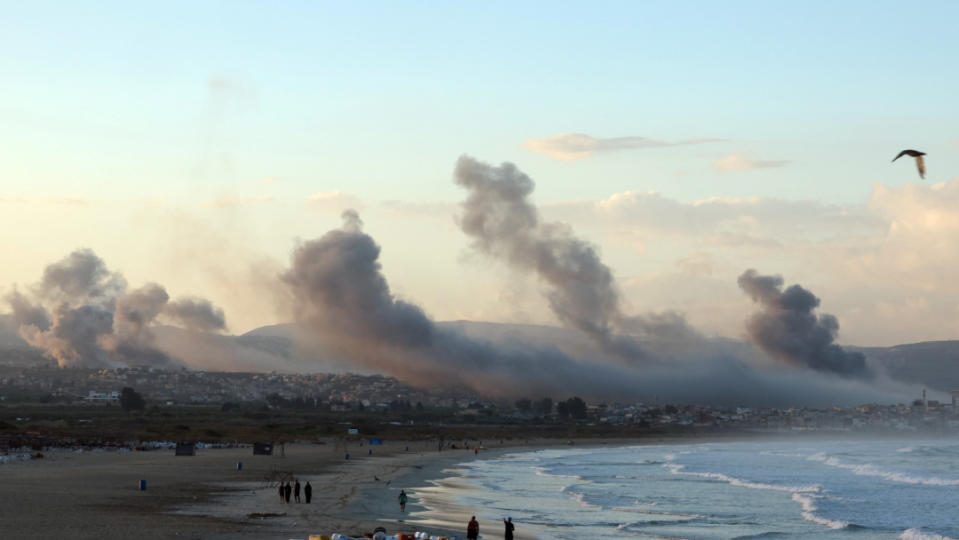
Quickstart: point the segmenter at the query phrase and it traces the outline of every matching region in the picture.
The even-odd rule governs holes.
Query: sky
[[[224,310],[231,334],[291,318],[267,283],[282,273],[296,247],[339,226],[342,210],[357,209],[367,233],[382,247],[382,270],[396,296],[419,304],[433,319],[558,324],[544,299],[544,283],[474,250],[457,223],[466,194],[453,180],[454,166],[463,154],[494,165],[510,161],[536,182],[532,198],[546,222],[562,222],[599,250],[630,313],[677,311],[704,334],[740,338],[755,306],[735,281],[748,268],[806,286],[839,321],[842,344],[881,345],[959,338],[959,132],[957,3],[797,2],[792,4],[761,2],[456,2],[272,2],[143,2],[3,2],[0,38],[0,289],[31,286],[49,264],[80,248],[91,248],[134,286],[158,280],[174,295],[202,295]],[[926,151],[927,178],[920,180],[911,157],[889,162],[904,147]]]

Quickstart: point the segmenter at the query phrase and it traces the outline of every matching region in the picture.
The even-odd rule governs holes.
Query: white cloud
[[[753,160],[737,154],[733,154],[722,157],[713,163],[713,168],[721,172],[748,171],[766,168],[772,168],[781,167],[787,165],[790,161],[782,160]]]
[[[273,202],[275,199],[271,196],[247,196],[223,195],[211,201],[204,203],[204,206],[219,208],[230,208],[263,204]]]
[[[359,198],[351,194],[345,193],[338,190],[327,192],[319,192],[309,196],[307,199],[307,204],[310,209],[323,213],[339,214],[348,209],[361,210],[363,205]]]
[[[589,157],[597,153],[646,148],[699,144],[720,141],[720,139],[693,139],[675,142],[669,142],[634,136],[607,138],[597,138],[581,133],[563,133],[556,135],[540,138],[531,138],[526,140],[523,146],[531,152],[543,154],[554,159],[564,161],[573,161]]]

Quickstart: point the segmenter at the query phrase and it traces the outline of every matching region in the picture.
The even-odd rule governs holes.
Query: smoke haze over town
[[[690,402],[887,402],[908,400],[923,388],[945,393],[956,369],[946,354],[938,380],[910,346],[959,338],[959,154],[952,115],[959,79],[931,51],[951,50],[950,7],[940,6],[917,42],[875,38],[905,29],[894,15],[843,7],[821,22],[821,40],[768,21],[806,20],[800,6],[756,6],[740,19],[722,6],[702,6],[695,17],[668,5],[599,10],[570,6],[545,14],[523,5],[507,16],[465,5],[438,6],[426,16],[394,6],[376,16],[343,6],[272,7],[267,16],[250,4],[223,9],[199,6],[174,37],[165,23],[110,10],[88,24],[51,24],[35,9],[18,8],[0,45],[32,53],[0,60],[7,77],[0,166],[0,355],[87,369],[147,367],[223,371],[384,374],[418,387],[452,386],[503,399],[530,394],[625,398],[643,394]],[[925,151],[924,178],[918,177],[913,157],[889,162],[904,147]],[[716,31],[724,21],[744,28],[743,40]],[[848,29],[842,20],[861,20],[879,33]],[[475,30],[496,28],[495,40]]]

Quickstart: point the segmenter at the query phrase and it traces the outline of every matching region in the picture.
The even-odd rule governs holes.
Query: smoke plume
[[[459,222],[460,228],[473,239],[473,247],[486,255],[503,260],[514,267],[534,272],[551,287],[546,297],[552,311],[563,325],[584,332],[609,352],[623,359],[638,360],[648,356],[634,337],[679,339],[695,337],[695,333],[678,313],[662,316],[628,317],[621,312],[619,295],[610,268],[604,264],[594,246],[576,237],[569,226],[561,223],[541,223],[537,209],[528,199],[534,189],[534,182],[510,162],[494,167],[463,155],[457,162],[454,175],[456,183],[469,191]]]
[[[394,297],[381,271],[379,260],[380,248],[371,237],[362,231],[362,223],[354,210],[343,213],[343,227],[301,245],[293,253],[291,267],[281,276],[293,299],[296,320],[332,351],[358,365],[392,374],[410,383],[424,386],[456,384],[490,395],[515,395],[526,391],[548,392],[617,390],[626,393],[628,385],[600,369],[578,363],[556,349],[518,348],[506,351],[437,326],[418,306]]]
[[[23,339],[57,361],[60,366],[112,367],[142,365],[161,366],[176,365],[176,361],[155,347],[153,333],[150,328],[159,316],[166,316],[189,327],[204,330],[225,328],[223,313],[204,299],[188,298],[171,302],[168,293],[160,284],[152,283],[128,292],[124,276],[109,270],[103,260],[90,249],[79,249],[61,260],[47,266],[39,282],[30,289],[34,292],[29,296],[14,289],[5,298],[13,310],[13,318]]]
[[[871,378],[874,374],[867,366],[863,354],[856,352],[848,352],[834,343],[839,327],[837,319],[829,314],[816,315],[812,311],[821,304],[818,298],[796,283],[783,290],[783,277],[759,275],[756,270],[748,269],[737,280],[742,290],[761,306],[761,310],[748,319],[746,325],[749,338],[770,356],[791,365],[806,367],[819,371],[838,374],[844,377],[859,378]]]
[[[167,304],[163,311],[164,315],[179,322],[189,329],[204,332],[226,331],[226,322],[223,310],[214,306],[209,300],[197,297],[181,298]]]
[[[115,300],[126,289],[126,283],[121,275],[110,272],[103,261],[91,249],[80,249],[73,252],[63,259],[46,267],[38,287],[41,296],[52,301],[74,303],[93,303],[104,306]]]

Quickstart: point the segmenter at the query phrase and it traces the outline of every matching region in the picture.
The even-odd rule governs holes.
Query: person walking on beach
[[[399,502],[400,506],[402,512],[405,512],[405,508],[407,500],[407,495],[406,495],[404,490],[401,490],[401,491],[398,497]]]
[[[291,495],[292,491],[292,487],[288,482],[285,484],[284,491],[285,501],[286,503],[290,503]]]
[[[281,503],[284,502],[285,496],[284,483],[280,482],[278,487],[278,491],[281,502]]]
[[[301,486],[298,480],[296,480],[293,488],[295,501],[298,503],[300,502],[300,496]]]
[[[504,519],[505,532],[504,533],[504,540],[513,540],[513,532],[515,528],[513,523],[511,517],[506,518],[508,519]]]
[[[473,515],[468,523],[466,536],[467,540],[477,540],[479,533],[479,526],[478,522]]]
[[[311,501],[312,495],[312,488],[309,481],[307,481],[304,487],[304,490],[305,500],[308,505]]]

